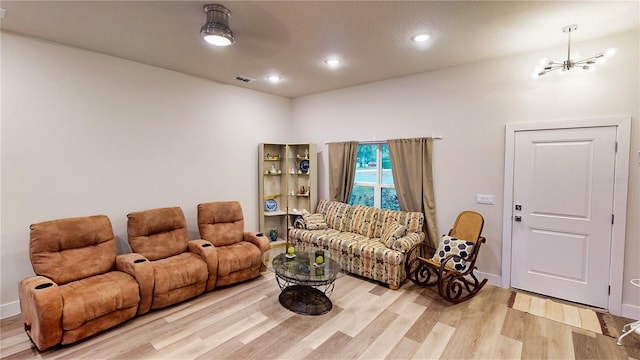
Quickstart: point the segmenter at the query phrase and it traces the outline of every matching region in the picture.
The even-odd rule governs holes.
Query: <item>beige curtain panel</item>
[[[330,200],[341,201],[339,202],[348,203],[352,192],[355,175],[358,146],[358,142],[355,141],[328,143],[329,163],[329,194]]]
[[[438,243],[433,184],[432,164],[433,138],[421,138],[395,139],[387,141],[388,145],[395,187],[401,210],[421,212],[425,214],[425,226],[424,230],[429,243],[435,248]]]

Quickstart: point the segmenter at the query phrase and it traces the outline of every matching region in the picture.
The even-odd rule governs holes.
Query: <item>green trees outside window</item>
[[[362,144],[358,146],[358,153],[356,165],[356,172],[352,194],[349,203],[353,205],[357,204],[394,210],[400,210],[394,185],[388,146],[385,144]]]

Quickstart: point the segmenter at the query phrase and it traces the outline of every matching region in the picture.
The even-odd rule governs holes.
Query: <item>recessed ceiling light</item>
[[[273,83],[276,83],[281,81],[282,79],[282,77],[278,75],[270,75],[268,78],[269,81]]]
[[[341,60],[337,58],[333,57],[325,60],[325,63],[331,67],[336,67],[341,64]]]
[[[431,37],[431,35],[427,33],[421,33],[423,34],[418,34],[413,36],[411,39],[415,42],[419,43],[424,42],[430,39]]]

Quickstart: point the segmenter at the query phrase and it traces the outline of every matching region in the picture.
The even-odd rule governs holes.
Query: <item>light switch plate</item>
[[[495,203],[495,199],[494,195],[480,194],[476,194],[476,203],[481,204],[487,204],[492,205]]]

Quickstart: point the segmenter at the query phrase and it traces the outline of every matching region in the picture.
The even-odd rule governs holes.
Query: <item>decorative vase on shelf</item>
[[[269,171],[271,172],[269,173],[273,175],[277,174],[277,171],[274,165],[271,165],[271,167]]]
[[[271,229],[269,233],[269,237],[271,241],[276,241],[278,237],[278,231],[275,229]]]

